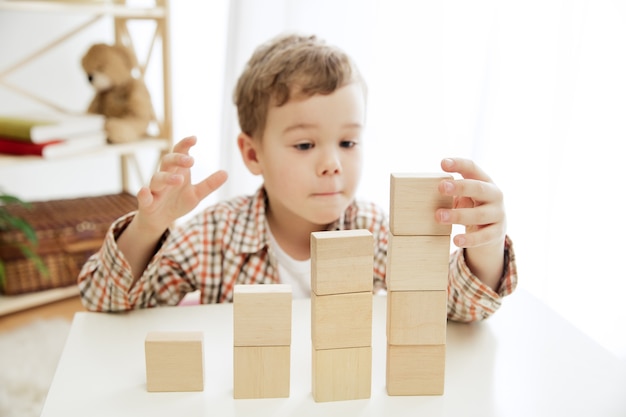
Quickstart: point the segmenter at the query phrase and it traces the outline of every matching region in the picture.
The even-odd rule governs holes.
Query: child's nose
[[[341,173],[341,165],[340,160],[337,154],[333,152],[329,152],[324,154],[319,164],[318,173],[323,176],[328,175],[335,175]]]

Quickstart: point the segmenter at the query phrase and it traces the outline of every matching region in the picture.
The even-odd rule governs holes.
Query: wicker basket
[[[96,252],[102,244],[105,235],[114,220],[127,213],[136,209],[137,201],[135,197],[126,193],[120,194],[32,203],[30,208],[15,204],[5,206],[9,212],[24,219],[35,229],[38,239],[38,244],[33,250],[40,256],[47,268],[48,274],[42,275],[32,260],[26,259],[15,243],[28,244],[24,236],[16,231],[0,232],[0,258],[4,262],[6,279],[0,293],[13,295],[67,286],[75,284],[79,271],[89,256]]]

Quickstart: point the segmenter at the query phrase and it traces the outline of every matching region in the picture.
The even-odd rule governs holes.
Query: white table
[[[293,300],[293,317],[291,376],[291,396],[286,399],[234,400],[232,372],[232,304],[160,308],[121,314],[77,313],[43,410],[42,417],[203,416],[394,416],[534,416],[626,416],[626,364],[586,336],[528,293],[520,289],[507,298],[501,310],[487,321],[470,325],[450,323],[448,329],[445,395],[429,397],[389,397],[385,389],[385,318],[386,296],[374,296],[372,391],[371,399],[323,403],[314,403],[311,393],[310,300]],[[155,330],[201,330],[205,337],[205,388],[203,392],[175,393],[147,393],[145,384],[144,339],[147,332]]]

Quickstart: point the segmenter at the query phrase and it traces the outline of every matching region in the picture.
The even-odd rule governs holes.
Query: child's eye
[[[302,150],[302,151],[311,149],[313,148],[313,144],[311,143],[300,143],[293,146],[298,150]]]
[[[348,140],[344,140],[340,142],[340,147],[345,148],[352,148],[357,145],[357,143],[356,141]]]

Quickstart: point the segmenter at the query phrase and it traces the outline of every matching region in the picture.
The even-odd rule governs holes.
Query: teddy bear
[[[81,60],[81,64],[89,82],[95,90],[95,95],[88,108],[87,113],[102,114],[105,118],[105,129],[109,143],[124,143],[136,141],[146,136],[147,128],[153,117],[153,109],[149,92],[144,82],[133,76],[134,64],[135,60],[130,51],[124,46],[99,43],[91,46]]]

